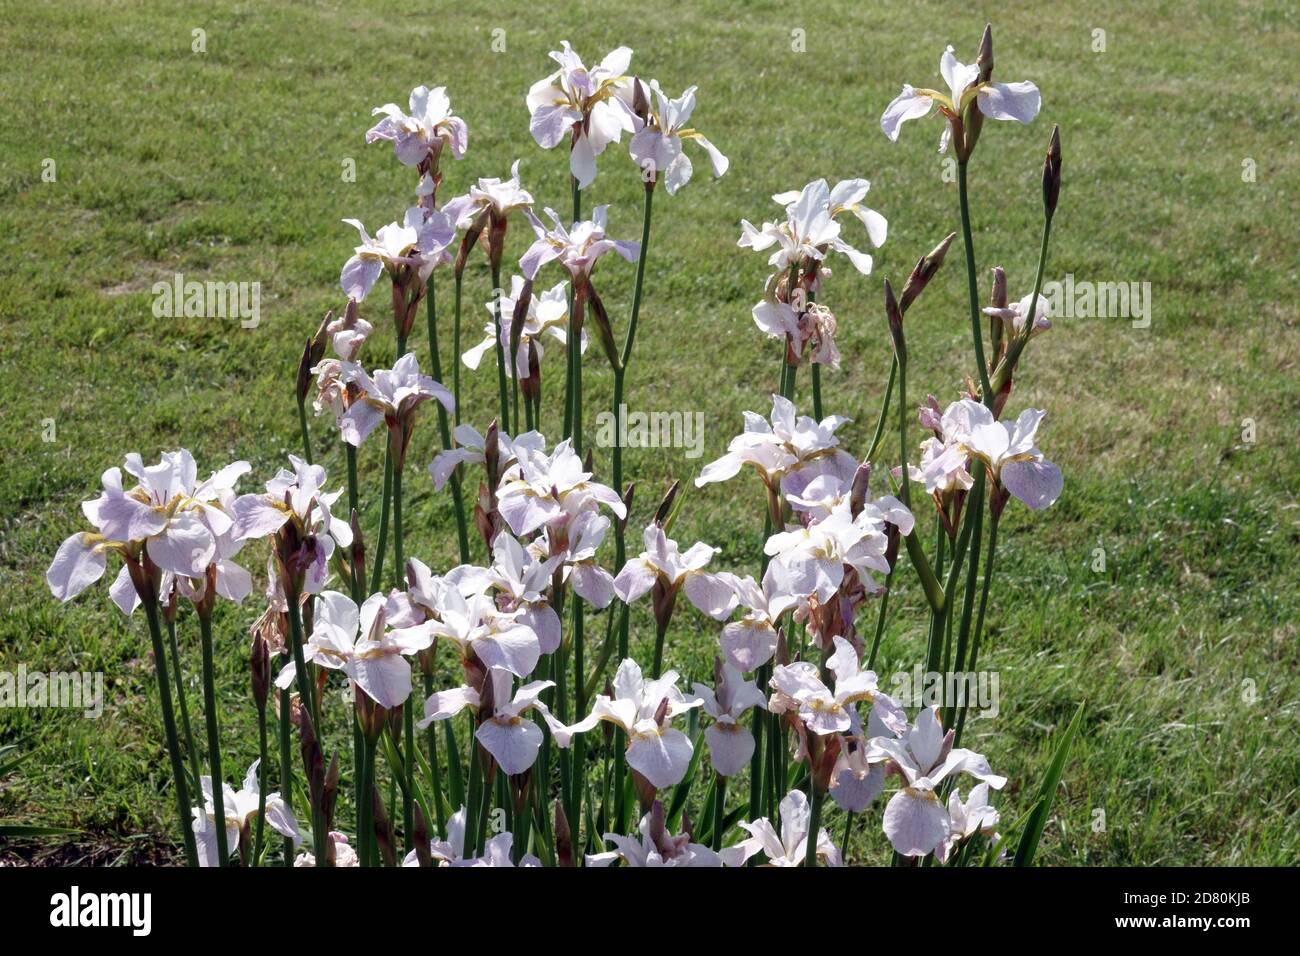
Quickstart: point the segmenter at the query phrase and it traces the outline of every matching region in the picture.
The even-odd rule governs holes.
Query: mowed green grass
[[[861,454],[873,428],[889,359],[880,279],[901,283],[917,256],[958,225],[956,185],[944,181],[937,119],[909,124],[893,146],[879,133],[878,115],[903,82],[937,87],[937,58],[947,42],[972,60],[984,21],[944,3],[824,3],[805,11],[775,3],[450,4],[321,3],[309,5],[122,3],[5,4],[0,42],[0,451],[0,670],[103,670],[109,707],[97,722],[55,710],[0,710],[0,741],[26,740],[32,758],[0,786],[0,820],[70,825],[87,832],[57,859],[149,860],[175,841],[170,782],[143,620],[124,621],[100,586],[69,607],[55,605],[41,577],[60,540],[83,523],[78,506],[125,453],[190,447],[204,472],[238,457],[253,463],[250,491],[299,447],[291,391],[301,341],[341,298],[336,277],[355,240],[345,215],[376,227],[401,216],[414,184],[386,146],[363,145],[371,106],[404,99],[414,84],[445,85],[471,130],[468,158],[446,163],[444,197],[462,192],[475,176],[505,175],[515,157],[539,204],[566,209],[566,156],[539,150],[528,135],[524,94],[565,38],[591,63],[619,43],[634,47],[633,69],[674,91],[700,85],[695,124],[732,159],[730,174],[712,183],[700,153],[694,182],[676,197],[658,196],[637,354],[628,381],[632,408],[704,413],[706,455],[631,451],[638,528],[666,486],[721,453],[746,409],[767,412],[777,355],[748,317],[766,274],[764,258],[735,247],[740,218],[772,217],[770,194],[814,180],[866,176],[891,232],[867,279],[838,257],[823,299],[839,316],[844,367],[825,376],[827,410],[851,417],[846,446]],[[1008,822],[1027,808],[1059,731],[1080,700],[1089,706],[1039,858],[1053,864],[1294,864],[1299,857],[1297,568],[1296,204],[1297,12],[1287,3],[1108,3],[994,5],[997,78],[1035,80],[1045,105],[1033,126],[987,122],[970,173],[982,296],[993,265],[1007,268],[1014,297],[1027,293],[1038,251],[1040,158],[1053,122],[1062,126],[1065,176],[1048,277],[1151,283],[1151,327],[1114,319],[1065,319],[1033,344],[1010,408],[1047,407],[1040,445],[1066,472],[1066,492],[1049,512],[1032,515],[1014,502],[1004,520],[983,665],[1000,673],[1000,716],[970,725],[966,739],[1011,780],[999,803]],[[912,397],[951,400],[972,368],[960,246],[908,318]],[[722,547],[718,565],[754,571],[763,518],[756,478],[689,492],[676,537]],[[219,616],[222,741],[228,775],[238,780],[257,749],[244,660],[257,601]],[[230,320],[155,319],[150,286],[178,272],[189,278],[262,283],[261,325],[249,331]],[[442,567],[455,557],[450,504],[421,473],[437,442],[431,417],[417,429],[408,480],[408,551]],[[612,147],[584,204],[611,203],[610,232],[633,239],[640,229],[640,187],[624,148]],[[907,566],[878,671],[911,670],[926,638],[919,591]],[[681,605],[668,657],[691,680],[707,674],[716,629]],[[596,276],[616,326],[626,324],[633,267],[610,258]],[[366,348],[367,365],[388,366],[394,351],[383,291],[364,307],[381,331]],[[467,419],[483,426],[492,414],[495,387],[488,368],[468,376]],[[587,421],[608,404],[612,377],[597,349],[586,362]],[[466,328],[481,324],[490,283],[481,255],[466,273]],[[368,529],[376,527],[380,443],[361,451]],[[321,419],[313,428],[318,454],[341,485],[343,456],[333,424]],[[185,616],[181,628],[191,707],[199,711],[197,626]],[[883,860],[877,807],[856,858]],[[634,617],[634,648],[644,658],[652,633],[644,608]],[[556,351],[544,371],[552,399],[563,385]],[[518,258],[528,238],[514,226],[508,256]],[[191,53],[193,29],[205,29],[207,53]],[[806,53],[792,51],[793,30],[805,30]],[[44,160],[56,163],[57,182],[41,181]],[[260,579],[265,554],[245,552]]]

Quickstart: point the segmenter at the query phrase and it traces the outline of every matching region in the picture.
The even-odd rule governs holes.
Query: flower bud
[[[980,70],[979,75],[979,82],[986,82],[990,80],[994,65],[992,33],[991,24],[986,24],[977,56],[976,63]]]
[[[360,585],[359,592],[365,592],[366,569],[364,537],[356,508],[351,510],[350,523],[352,538],[352,543],[350,547],[351,574],[356,583]]]
[[[918,260],[904,287],[899,307],[904,315],[912,303],[920,294],[942,265],[948,250],[957,233],[953,232],[949,234],[930,252]]]
[[[680,480],[674,482],[662,500],[655,514],[654,523],[667,530],[671,518],[674,512],[674,502],[680,490]]]
[[[1056,209],[1060,191],[1062,159],[1059,132],[1059,126],[1054,126],[1045,160],[1043,174],[1043,191],[1045,212],[1048,219],[1052,218]]]
[[[869,492],[869,485],[872,466],[869,461],[864,461],[858,465],[853,476],[850,489],[850,505],[852,517],[857,518],[863,508]]]
[[[561,801],[557,800],[555,805],[554,824],[554,838],[556,861],[559,867],[575,867],[570,826]]]
[[[250,671],[252,692],[259,711],[265,710],[270,682],[270,651],[269,644],[265,637],[259,634],[253,638],[250,660]]]
[[[394,834],[377,785],[372,785],[371,795],[373,810],[372,815],[375,841],[385,865],[391,867],[397,864]]]
[[[428,825],[419,801],[415,801],[413,807],[414,821],[412,837],[417,860],[420,867],[433,867],[433,862],[430,850],[430,839]]]
[[[321,813],[326,829],[331,829],[338,790],[340,771],[337,752],[332,757],[325,775]]]
[[[609,319],[602,301],[594,288],[589,285],[587,298],[590,305],[600,341],[607,358],[615,370],[622,368],[621,358],[614,337]]]

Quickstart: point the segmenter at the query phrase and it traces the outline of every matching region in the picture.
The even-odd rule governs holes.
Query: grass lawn
[[[634,528],[648,519],[663,488],[721,454],[746,409],[767,413],[778,359],[749,317],[766,275],[765,258],[736,247],[740,219],[772,218],[771,194],[817,179],[870,178],[869,204],[890,219],[889,239],[864,279],[839,256],[823,299],[839,316],[843,368],[825,375],[826,409],[855,420],[840,435],[859,454],[870,440],[890,358],[880,279],[901,285],[916,258],[957,225],[957,185],[945,180],[937,119],[909,124],[892,146],[878,130],[878,115],[904,82],[933,87],[945,43],[972,61],[984,20],[945,3],[824,3],[803,11],[778,3],[559,4],[549,11],[515,1],[430,4],[76,3],[5,4],[0,44],[0,452],[0,669],[104,671],[108,706],[98,721],[60,710],[0,709],[0,744],[23,740],[31,757],[0,785],[0,819],[81,828],[70,844],[0,846],[0,859],[56,851],[55,860],[146,861],[173,853],[174,809],[144,620],[124,620],[100,586],[63,608],[48,595],[42,575],[61,539],[83,524],[78,506],[125,453],[191,448],[203,473],[238,457],[252,462],[251,491],[299,446],[291,387],[301,345],[326,309],[342,305],[337,272],[356,242],[344,216],[374,227],[400,217],[414,183],[386,145],[364,146],[370,110],[421,83],[445,86],[471,130],[468,157],[444,163],[443,198],[462,193],[475,176],[505,176],[514,158],[539,204],[567,209],[567,158],[531,142],[524,92],[550,69],[546,53],[569,38],[589,64],[620,43],[634,48],[633,69],[673,92],[699,84],[695,124],[732,159],[730,173],[714,183],[697,152],[695,180],[675,197],[657,196],[641,328],[628,385],[632,409],[704,413],[705,456],[631,450],[625,470],[639,483]],[[1085,699],[1088,712],[1038,859],[1051,864],[1294,864],[1300,860],[1300,632],[1297,274],[1297,9],[1285,3],[1101,3],[993,5],[998,79],[1036,81],[1044,106],[1033,125],[987,122],[970,170],[976,248],[984,297],[991,266],[1007,268],[1013,299],[1029,292],[1038,255],[1040,159],[1053,123],[1061,125],[1066,169],[1047,277],[1150,284],[1150,327],[1121,318],[1063,318],[1032,346],[1010,406],[1050,410],[1039,444],[1066,474],[1066,492],[1051,510],[1034,514],[1013,502],[1004,519],[983,664],[1000,675],[1000,714],[971,725],[966,740],[1011,780],[1000,802],[1006,821],[1021,815],[1050,757],[1050,737]],[[911,396],[949,402],[972,369],[960,243],[908,319]],[[675,537],[722,547],[721,566],[754,571],[764,499],[749,475],[689,494]],[[256,754],[255,716],[246,681],[247,626],[260,610],[256,599],[217,617],[224,765],[236,780]],[[432,415],[417,429],[408,469],[408,552],[444,568],[454,560],[452,504],[422,474],[437,441]],[[261,323],[153,317],[151,286],[173,277],[261,283]],[[623,147],[611,147],[583,204],[611,203],[610,234],[633,239],[640,230],[640,184]],[[909,671],[925,647],[923,596],[906,566],[878,672]],[[716,628],[681,604],[667,659],[690,679],[706,678]],[[611,256],[596,275],[616,328],[625,325],[634,269]],[[389,367],[395,354],[383,286],[362,310],[379,328],[363,356],[368,367]],[[465,280],[469,345],[477,342],[491,281],[477,252]],[[586,361],[587,423],[609,403],[613,378],[597,348]],[[468,380],[467,419],[483,427],[496,401],[490,361]],[[381,441],[372,439],[361,453],[366,528],[376,527]],[[191,708],[200,710],[198,627],[187,615],[180,626]],[[341,486],[344,458],[333,423],[314,422],[317,455]],[[634,654],[645,659],[654,629],[644,603],[633,617]],[[877,804],[856,858],[883,860]],[[558,348],[546,360],[549,422],[563,381]],[[517,259],[531,237],[514,228],[506,259]],[[206,53],[192,53],[193,29],[206,30]],[[793,30],[805,30],[806,53],[792,51]],[[244,552],[260,579],[261,546]]]

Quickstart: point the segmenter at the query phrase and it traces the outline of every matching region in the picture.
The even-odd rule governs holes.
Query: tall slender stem
[[[374,568],[372,569],[370,589],[372,593],[379,591],[383,580],[382,572],[387,544],[390,502],[393,482],[393,462],[390,448],[386,447],[385,456],[383,493],[382,492],[380,525],[375,552]]]
[[[510,409],[507,385],[505,348],[502,339],[502,326],[500,272],[500,264],[494,261],[491,268],[493,291],[494,340],[496,357],[500,411],[499,420],[501,430],[513,434],[515,430],[510,423]]]
[[[259,747],[258,784],[259,795],[257,820],[255,826],[254,846],[251,865],[259,867],[264,844],[265,818],[265,810],[268,781],[268,733],[266,707],[264,701],[257,705],[258,715]]]
[[[715,778],[714,805],[711,839],[712,847],[715,851],[721,849],[723,841],[723,830],[726,817],[726,800],[727,778],[718,773]]]
[[[461,319],[462,275],[458,272],[455,277],[454,286],[453,358],[452,363],[454,407],[453,412],[453,419],[456,426],[460,426],[462,415],[461,386]]]
[[[279,692],[279,731],[280,785],[282,796],[288,806],[293,807],[293,783],[290,738],[291,740],[290,721],[291,705],[290,690],[286,687]],[[291,868],[294,864],[294,844],[291,837],[285,836],[283,842],[283,866]]]
[[[218,858],[217,866],[224,867],[228,864],[229,850],[225,823],[224,792],[224,780],[221,769],[219,725],[215,691],[213,647],[210,615],[202,612],[198,614],[201,633],[205,719],[207,730],[209,762]]]
[[[167,633],[173,680],[176,686],[176,699],[179,707],[187,754],[191,773],[191,783],[197,789],[200,784],[200,773],[197,748],[194,743],[180,664],[180,658],[174,618],[164,614]]]
[[[198,865],[197,851],[192,828],[188,791],[185,780],[185,772],[180,752],[172,705],[165,650],[160,627],[156,595],[145,593],[142,597],[150,632],[163,721],[173,778],[178,814],[188,866],[194,867]]]
[[[313,458],[308,426],[305,410],[305,400],[299,400],[297,403],[300,431],[300,435],[304,450],[306,460],[308,464],[313,464]]]
[[[811,797],[811,814],[808,830],[804,863],[804,867],[817,867],[817,848],[825,793],[814,784],[810,783]]]
[[[988,548],[977,618],[971,640],[969,668],[973,673],[977,667],[986,609],[994,567],[1000,514],[992,514],[990,524]],[[969,705],[964,705],[960,710],[956,721],[954,746],[959,746],[964,728]],[[963,667],[964,661],[957,666]]]
[[[984,402],[989,403],[992,399],[992,392],[983,345],[981,315],[969,206],[966,163],[960,161],[958,165],[959,177],[959,203],[967,272],[969,304],[973,344],[979,380]]]

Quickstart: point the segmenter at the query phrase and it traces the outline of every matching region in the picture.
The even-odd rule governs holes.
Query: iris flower
[[[536,350],[539,362],[544,354],[542,343],[543,336],[550,336],[562,345],[567,345],[568,283],[560,282],[539,296],[530,296],[515,358],[507,363],[506,374],[514,378],[517,368],[528,374],[530,342]],[[464,353],[462,360],[469,369],[477,370],[484,356],[495,347],[495,324],[491,321],[485,325],[485,339],[478,345]],[[513,316],[515,306],[523,292],[525,280],[516,274],[512,279],[511,293],[500,298],[501,316]],[[504,353],[509,356],[510,322],[502,322],[501,339]],[[585,328],[581,334],[581,348],[585,352],[588,342]],[[497,303],[493,301],[486,304],[489,313],[495,314]]]
[[[363,301],[381,274],[387,269],[391,271],[405,265],[413,266],[425,279],[436,264],[449,258],[445,251],[455,238],[455,223],[444,213],[415,206],[407,209],[403,223],[391,223],[380,228],[374,237],[370,236],[363,224],[354,218],[342,220],[357,229],[362,243],[354,249],[354,254],[343,266],[340,279],[342,289],[352,300]]]
[[[785,207],[786,219],[782,222],[766,222],[760,230],[747,220],[742,220],[742,234],[737,245],[759,251],[777,246],[768,261],[780,273],[809,260],[821,263],[829,250],[844,253],[860,273],[867,275],[872,271],[872,256],[858,250],[840,238],[841,227],[836,218],[847,211],[863,222],[873,246],[878,247],[886,241],[887,223],[884,217],[861,204],[871,184],[865,179],[845,180],[831,189],[824,178],[808,183],[802,190],[775,194],[772,199]]]
[[[631,48],[620,47],[611,52],[593,69],[588,70],[567,41],[562,41],[562,51],[551,51],[550,56],[560,68],[530,87],[526,102],[530,113],[530,131],[541,148],[552,149],[572,133],[570,160],[571,173],[580,188],[586,188],[596,177],[596,157],[612,142],[619,142],[623,132],[635,132],[635,117],[624,98],[630,90],[630,78],[627,74],[632,54]]]
[[[956,59],[953,48],[950,44],[940,58],[940,73],[950,89],[948,95],[933,89],[917,88],[904,84],[902,91],[885,109],[880,122],[882,131],[892,142],[897,140],[902,123],[927,115],[935,104],[948,120],[940,141],[940,152],[944,152],[951,136],[953,122],[960,122],[964,110],[973,102],[984,116],[999,120],[1013,120],[1028,124],[1039,112],[1041,97],[1038,89],[1032,82],[1024,81],[1007,84],[980,81],[979,63],[965,64]]]
[[[549,229],[530,209],[526,212],[535,234],[535,240],[520,260],[519,264],[525,278],[533,279],[541,266],[553,260],[558,260],[568,271],[576,286],[588,279],[597,260],[607,252],[614,251],[631,263],[637,260],[640,243],[633,240],[616,240],[606,237],[608,204],[593,208],[591,219],[575,223],[567,230],[554,209],[548,208],[544,211],[553,224]]]
[[[894,700],[879,690],[877,676],[873,671],[861,669],[858,655],[851,644],[840,636],[833,639],[835,651],[827,661],[827,667],[834,678],[834,691],[825,685],[815,664],[800,661],[774,668],[770,684],[774,691],[768,706],[772,713],[795,712],[807,728],[820,735],[843,733],[862,735],[862,723],[855,704],[867,701],[883,725],[900,732],[906,728],[906,720],[902,710]]]
[[[449,98],[444,87],[429,88],[422,85],[412,90],[408,99],[409,113],[392,103],[373,109],[372,115],[385,117],[366,133],[366,144],[378,141],[392,141],[397,160],[405,166],[419,166],[432,155],[435,162],[445,144],[450,146],[454,158],[461,159],[467,149],[468,133],[467,125],[462,119],[453,115]]]
[[[245,831],[257,816],[260,800],[260,791],[258,778],[259,758],[249,767],[241,789],[237,791],[229,784],[223,782],[223,806],[228,847],[233,851],[238,847]],[[193,807],[194,829],[200,866],[218,866],[218,847],[212,781],[211,776],[203,775],[200,782],[204,800],[204,808]],[[265,802],[265,822],[279,834],[292,840],[297,846],[303,839],[291,808],[277,791],[267,795]]]
[[[638,836],[625,836],[613,833],[605,833],[604,840],[615,845],[614,851],[586,855],[586,866],[605,867],[621,859],[628,867],[722,867],[722,859],[718,853],[703,845],[691,842],[688,835],[672,835],[667,832],[663,803],[655,800],[651,812],[643,816],[638,826]]]
[[[588,716],[577,723],[566,727],[544,713],[559,747],[568,748],[574,735],[592,730],[602,721],[610,722],[624,731],[628,741],[626,763],[657,789],[673,786],[682,780],[691,761],[693,747],[687,735],[669,724],[673,718],[703,704],[699,699],[687,699],[676,686],[679,675],[671,669],[655,680],[644,680],[640,666],[626,658],[619,666],[613,682],[614,696],[598,695]]]
[[[546,710],[539,698],[542,692],[556,685],[551,681],[534,681],[524,685],[511,697],[512,674],[502,669],[493,669],[490,674],[493,692],[494,710],[478,724],[474,735],[507,775],[521,774],[534,765],[544,735],[540,727],[525,716],[530,709]],[[449,719],[468,707],[478,711],[483,697],[472,687],[463,686],[429,695],[425,703],[425,716],[417,725],[425,729],[431,722]]]
[[[688,125],[695,106],[696,86],[690,86],[678,99],[671,99],[662,92],[657,81],[652,80],[649,85],[650,96],[646,97],[650,104],[646,121],[631,139],[630,154],[643,171],[650,170],[663,179],[667,192],[672,195],[690,180],[693,170],[692,163],[683,149],[683,140],[695,140],[708,155],[714,176],[721,177],[729,169],[729,161],[708,139]]]
[[[726,866],[738,866],[759,852],[763,852],[773,867],[795,867],[804,865],[811,820],[811,807],[805,794],[799,790],[792,790],[780,802],[781,832],[777,831],[767,819],[761,818],[754,822],[742,822],[738,824],[752,835],[732,848],[721,851]],[[815,836],[817,855],[826,866],[837,867],[842,865],[840,853],[826,829],[822,827]]]
[[[884,831],[896,851],[905,856],[924,856],[935,850],[951,834],[951,819],[938,794],[944,779],[959,773],[966,773],[995,789],[1001,789],[1007,778],[993,774],[985,757],[967,749],[953,747],[953,731],[943,732],[937,706],[921,709],[914,724],[901,738],[875,737],[869,741],[868,761],[889,761],[889,768],[897,771],[903,779],[903,787],[888,801],[883,818]]]
[[[766,709],[767,703],[763,692],[751,681],[745,681],[739,671],[729,664],[718,660],[715,664],[715,687],[711,689],[705,684],[695,683],[692,690],[702,700],[702,708],[714,721],[705,732],[712,766],[718,774],[729,777],[738,773],[749,761],[755,748],[755,741],[751,729],[740,722],[740,718],[752,707]]]

